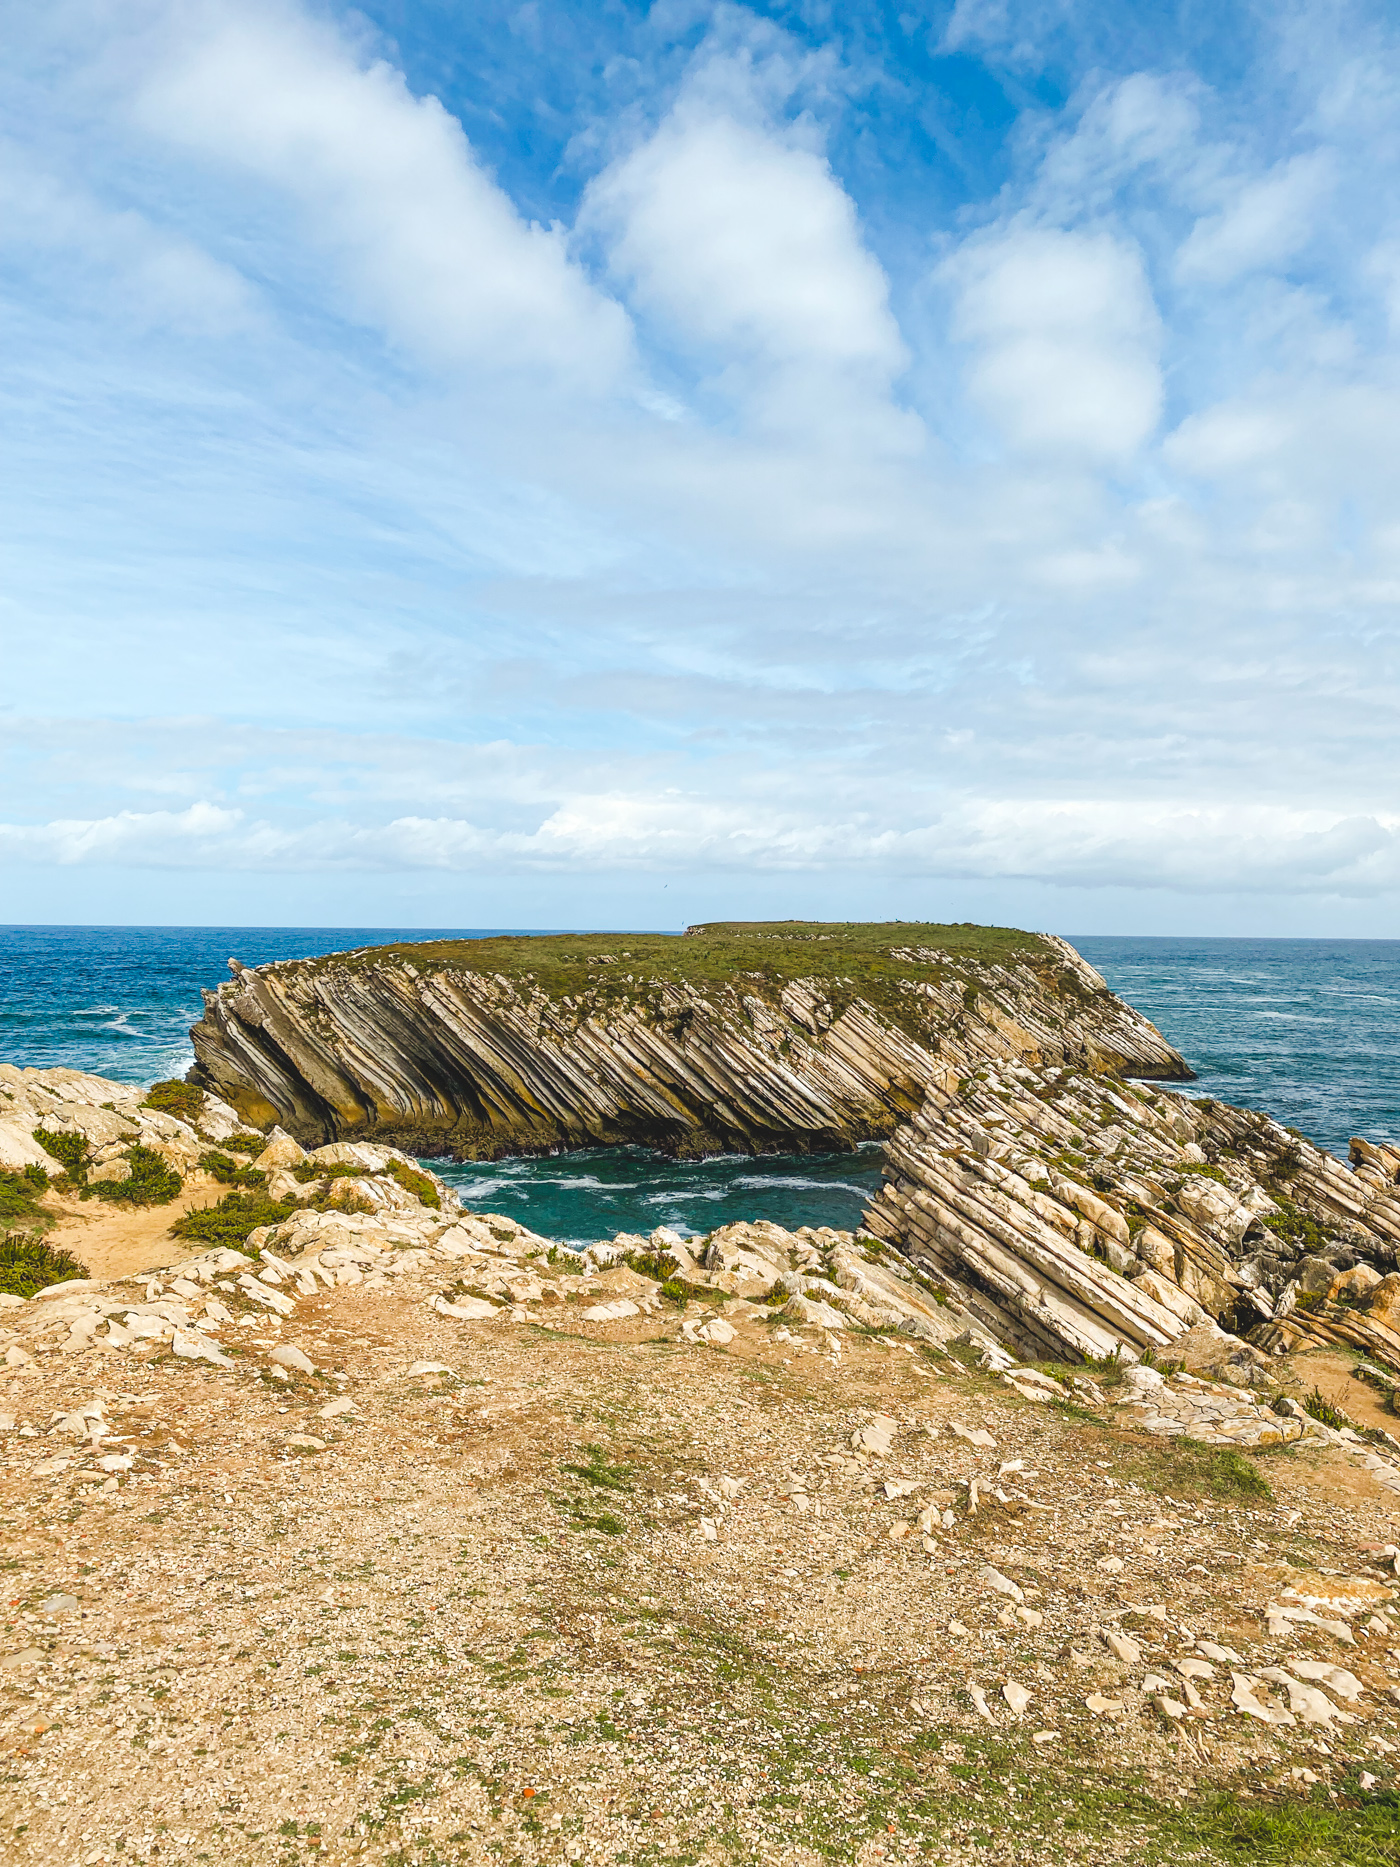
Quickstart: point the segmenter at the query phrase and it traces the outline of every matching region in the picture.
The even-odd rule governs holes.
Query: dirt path
[[[1366,1547],[1397,1541],[1395,1499],[1337,1451],[1304,1445],[1250,1461],[1121,1432],[1099,1417],[1021,1399],[989,1375],[902,1344],[854,1334],[838,1359],[746,1323],[729,1349],[678,1340],[676,1316],[557,1330],[513,1322],[453,1323],[405,1292],[341,1288],[241,1330],[249,1370],[227,1375],[167,1354],[49,1353],[8,1374],[0,1513],[9,1568],[0,1808],[4,1858],[20,1862],[685,1862],[1222,1860],[1306,1858],[1306,1844],[1390,1828],[1368,1859],[1396,1859],[1390,1762],[1400,1754],[1400,1619],[1365,1624],[1397,1591]],[[1346,1667],[1365,1689],[1345,1724],[1269,1723],[1233,1708],[1231,1677],[1306,1657]],[[63,1445],[52,1417],[95,1398],[132,1464],[108,1478],[35,1468]],[[1316,1612],[1350,1637],[1302,1621],[1271,1636],[1266,1609],[1287,1591],[1341,1602]],[[294,1341],[322,1372],[283,1384],[252,1373],[279,1340]],[[851,1443],[882,1416],[891,1422],[885,1453]],[[1259,1682],[1260,1702],[1283,1709],[1285,1689]],[[1202,1642],[1240,1661],[1199,1661]],[[1262,1472],[1272,1497],[1242,1492]]]
[[[169,1226],[187,1211],[215,1204],[225,1190],[204,1171],[190,1174],[181,1193],[169,1203],[156,1208],[129,1207],[95,1198],[64,1198],[50,1191],[41,1204],[56,1216],[56,1224],[45,1234],[48,1245],[73,1254],[97,1278],[119,1278],[170,1263],[183,1247],[169,1236]]]

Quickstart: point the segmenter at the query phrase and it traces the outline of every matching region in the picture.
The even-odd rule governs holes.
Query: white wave
[[[754,1176],[736,1179],[733,1186],[747,1190],[760,1190],[768,1188],[787,1188],[801,1190],[833,1191],[842,1190],[864,1196],[868,1195],[872,1189],[843,1182],[830,1182],[796,1176]]]

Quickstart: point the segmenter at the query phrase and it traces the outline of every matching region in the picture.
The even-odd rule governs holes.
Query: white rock
[[[1002,1688],[1002,1696],[1014,1715],[1018,1716],[1022,1715],[1031,1701],[1032,1695],[1028,1689],[1013,1679],[1008,1679]]]
[[[1245,1673],[1233,1673],[1232,1678],[1232,1702],[1238,1710],[1273,1726],[1290,1726],[1296,1723],[1293,1713],[1268,1705],[1255,1696],[1260,1680]]]
[[[348,1397],[343,1397],[332,1402],[320,1409],[318,1417],[329,1420],[357,1411],[356,1403]]]
[[[186,1359],[202,1360],[220,1368],[232,1369],[237,1365],[219,1350],[217,1346],[199,1333],[183,1333],[177,1329],[174,1333],[172,1346],[174,1355]]]
[[[429,1305],[438,1313],[454,1320],[485,1320],[497,1315],[500,1307],[480,1298],[464,1296],[452,1303],[440,1296],[436,1296]]]
[[[1325,1685],[1329,1691],[1349,1702],[1357,1701],[1365,1688],[1360,1680],[1348,1670],[1330,1663],[1290,1657],[1287,1664],[1292,1673],[1305,1680]]]
[[[1015,1582],[988,1564],[980,1572],[981,1579],[996,1592],[1009,1598],[1017,1604],[1024,1602],[1024,1592]]]
[[[419,1361],[408,1368],[406,1372],[407,1378],[431,1375],[450,1375],[454,1372],[448,1365],[434,1362]]]
[[[315,1366],[307,1356],[293,1344],[281,1344],[271,1350],[269,1356],[270,1362],[285,1369],[306,1374],[314,1374],[316,1370]]]
[[[1135,1665],[1142,1661],[1142,1648],[1131,1636],[1110,1628],[1100,1629],[1102,1639],[1114,1657],[1126,1664]]]

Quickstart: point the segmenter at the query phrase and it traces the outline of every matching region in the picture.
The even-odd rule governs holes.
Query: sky
[[[323,0],[2,0],[7,55],[0,73],[0,527],[0,921],[662,928],[726,917],[991,920],[1070,933],[1392,936],[1400,887],[1396,645],[1400,584],[1400,16],[1387,4],[979,0],[738,5],[692,0],[378,0],[355,10]]]

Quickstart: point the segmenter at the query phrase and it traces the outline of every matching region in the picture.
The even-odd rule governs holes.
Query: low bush
[[[80,1133],[72,1133],[36,1128],[33,1132],[33,1138],[44,1151],[62,1164],[65,1177],[72,1187],[81,1187],[86,1184],[90,1155],[87,1139]]]
[[[266,1185],[267,1175],[261,1170],[241,1165],[219,1150],[210,1150],[201,1155],[199,1164],[221,1184],[238,1187],[262,1189]]]
[[[255,1228],[279,1223],[297,1209],[296,1202],[271,1200],[263,1192],[234,1192],[228,1194],[214,1206],[193,1210],[182,1215],[170,1228],[171,1236],[209,1246],[241,1246]]]
[[[0,1293],[27,1298],[56,1283],[88,1277],[89,1269],[69,1252],[55,1249],[33,1234],[12,1234],[0,1242]]]
[[[397,1160],[390,1160],[386,1171],[408,1192],[414,1196],[426,1207],[436,1210],[440,1209],[440,1196],[434,1182],[426,1173],[416,1170]]]
[[[127,1150],[125,1157],[131,1169],[126,1179],[89,1183],[84,1190],[84,1197],[98,1197],[108,1202],[138,1206],[150,1206],[170,1203],[182,1191],[183,1179],[154,1151],[137,1143]]]
[[[144,1105],[196,1126],[202,1121],[204,1113],[204,1092],[193,1084],[177,1079],[168,1079],[151,1084],[144,1100]]]
[[[53,1221],[38,1203],[49,1182],[49,1176],[42,1167],[28,1166],[18,1172],[0,1172],[0,1230],[23,1227],[31,1228],[46,1226]]]
[[[368,1170],[360,1166],[344,1164],[321,1165],[311,1161],[298,1164],[291,1170],[298,1181],[305,1184],[321,1179],[333,1181],[339,1179],[366,1177]]]
[[[1306,1412],[1321,1423],[1335,1430],[1355,1427],[1355,1422],[1350,1419],[1344,1411],[1326,1399],[1315,1385],[1311,1394],[1305,1397],[1302,1404]]]

